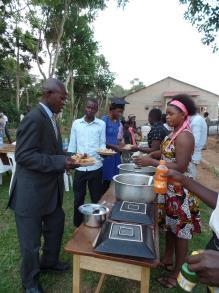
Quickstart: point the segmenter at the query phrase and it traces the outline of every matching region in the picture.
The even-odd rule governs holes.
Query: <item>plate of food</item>
[[[105,148],[106,149],[97,149],[97,153],[100,155],[107,156],[115,155],[116,153],[114,150]]]
[[[75,163],[81,166],[91,166],[95,164],[97,163],[95,162],[97,162],[95,158],[90,156],[86,154],[78,154],[78,153],[74,155],[71,157],[74,161],[75,159]]]
[[[123,146],[122,149],[125,150],[131,150],[134,145],[130,144],[127,144]]]

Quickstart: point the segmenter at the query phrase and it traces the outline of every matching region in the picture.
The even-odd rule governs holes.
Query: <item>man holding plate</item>
[[[82,222],[83,218],[82,214],[78,210],[79,206],[84,204],[84,201],[86,193],[86,189],[87,183],[91,198],[92,202],[96,203],[99,201],[102,194],[102,161],[101,157],[97,152],[98,149],[106,149],[105,139],[105,123],[101,120],[95,117],[98,110],[98,103],[96,99],[90,98],[86,100],[85,110],[85,114],[83,118],[77,119],[73,122],[70,137],[70,141],[68,149],[68,152],[74,153],[85,154],[89,157],[95,158],[97,160],[92,164],[84,164],[80,167],[75,170],[74,181],[73,185],[74,197],[74,224],[77,228]]]
[[[22,260],[21,265],[21,275],[23,288],[25,293],[40,293],[44,292],[39,283],[38,284],[39,273],[47,271],[55,271],[59,272],[68,270],[70,268],[69,264],[59,261],[59,256],[64,228],[64,222],[65,216],[62,205],[64,189],[63,174],[65,170],[69,170],[77,167],[74,160],[64,154],[62,148],[62,141],[59,127],[55,119],[55,115],[63,109],[67,95],[64,84],[60,81],[54,78],[50,78],[43,84],[42,91],[42,99],[35,109],[28,113],[23,119],[17,130],[15,160],[16,158],[16,170],[11,189],[9,202],[8,206],[14,210]],[[40,259],[41,237],[43,235],[42,255]]]

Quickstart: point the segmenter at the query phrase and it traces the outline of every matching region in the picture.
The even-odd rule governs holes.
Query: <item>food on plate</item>
[[[114,151],[115,150],[105,148],[101,148],[103,149],[97,149],[97,153],[101,155],[113,155],[117,153]]]
[[[131,150],[133,146],[132,144],[127,144],[123,146],[123,149],[127,150]]]
[[[84,166],[82,165],[86,166],[93,165],[96,163],[96,159],[95,158],[90,156],[86,154],[77,154],[79,153],[76,154],[71,157],[74,161],[75,159],[75,163]]]

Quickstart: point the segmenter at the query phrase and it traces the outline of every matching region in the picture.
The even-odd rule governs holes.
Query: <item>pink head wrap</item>
[[[174,100],[170,102],[171,103],[169,104],[177,107],[185,113],[186,117],[186,118],[179,130],[176,132],[174,133],[173,131],[173,135],[172,135],[170,143],[185,129],[187,129],[191,130],[189,123],[190,123],[188,112],[185,106],[184,105],[184,104],[177,100]]]

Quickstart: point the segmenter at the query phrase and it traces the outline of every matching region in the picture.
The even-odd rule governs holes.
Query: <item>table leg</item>
[[[73,255],[73,280],[72,293],[79,293],[80,291],[80,256],[78,255]]]
[[[95,293],[99,293],[101,290],[104,280],[106,274],[102,273],[100,279],[98,283],[98,285],[95,291]]]
[[[141,286],[140,293],[147,293],[149,292],[150,276],[150,268],[146,267],[142,267],[141,272]]]

